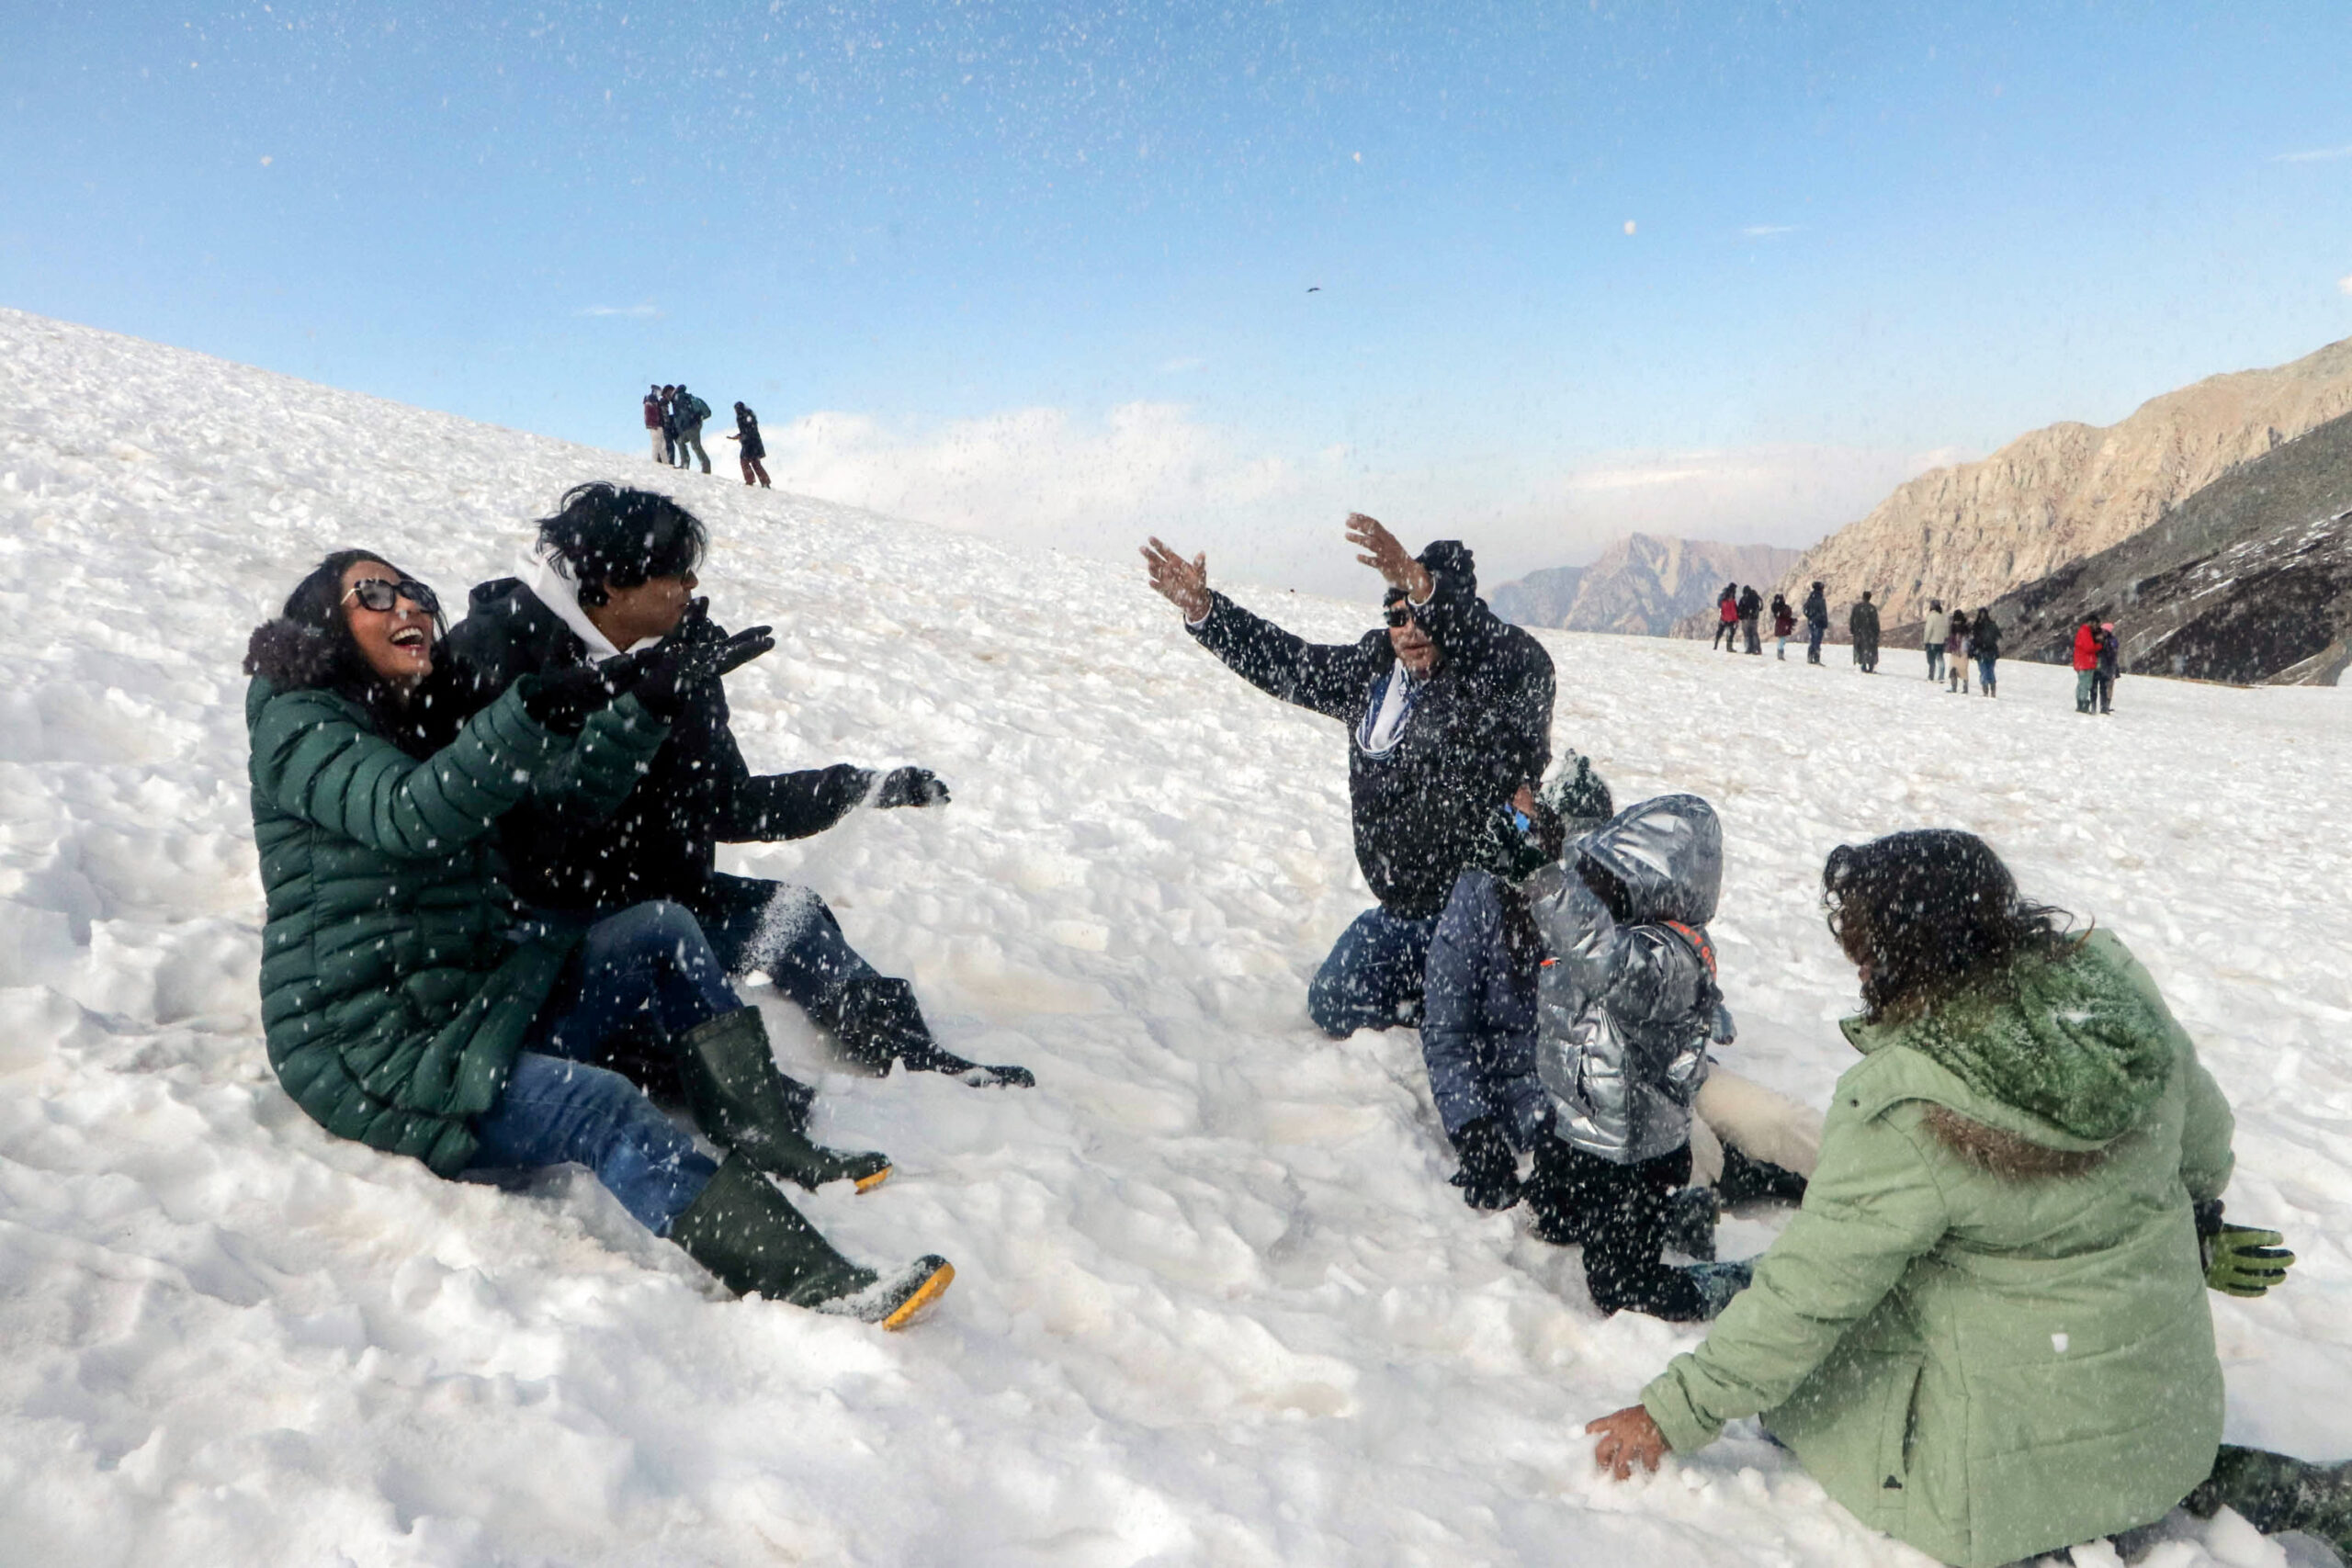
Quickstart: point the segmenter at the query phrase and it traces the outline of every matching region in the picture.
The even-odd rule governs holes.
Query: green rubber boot
[[[910,1324],[938,1298],[954,1278],[954,1269],[944,1258],[930,1255],[888,1276],[852,1263],[833,1248],[749,1159],[739,1154],[728,1157],[701,1194],[672,1222],[667,1236],[738,1294],[757,1294],[831,1314],[847,1316],[895,1330]]]
[[[880,1153],[835,1151],[814,1145],[803,1134],[808,1091],[783,1075],[775,1066],[765,1026],[756,1008],[744,1007],[715,1017],[687,1032],[678,1043],[686,1099],[697,1123],[710,1138],[762,1168],[810,1190],[832,1180],[850,1179],[864,1192],[886,1180],[891,1168],[889,1159]]]

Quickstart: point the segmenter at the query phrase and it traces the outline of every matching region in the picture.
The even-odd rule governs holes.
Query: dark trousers
[[[1438,919],[1405,919],[1376,907],[1362,914],[1341,935],[1309,986],[1307,1011],[1318,1027],[1337,1039],[1361,1029],[1382,1029],[1417,1023],[1421,1013],[1427,956]]]
[[[689,902],[725,975],[740,976],[756,970],[766,973],[775,987],[828,1029],[839,1026],[843,998],[852,981],[877,976],[878,972],[851,947],[828,906],[811,889],[772,881],[716,874]]]
[[[1826,623],[1807,622],[1807,662],[1819,665],[1822,641],[1826,629]]]
[[[1753,655],[1760,655],[1760,647],[1758,618],[1754,616],[1742,617],[1739,624],[1744,639],[1744,652]]]
[[[1525,1190],[1546,1235],[1582,1242],[1588,1288],[1594,1303],[1607,1314],[1630,1309],[1673,1321],[1697,1321],[1706,1314],[1705,1302],[1689,1275],[1663,1262],[1670,1196],[1689,1183],[1691,1158],[1688,1146],[1644,1162],[1623,1166],[1584,1152],[1552,1135],[1537,1139],[1533,1173]]]

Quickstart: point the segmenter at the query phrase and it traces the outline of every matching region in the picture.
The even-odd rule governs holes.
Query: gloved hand
[[[2256,1298],[2285,1280],[2287,1269],[2295,1262],[2294,1254],[2283,1248],[2281,1233],[2223,1223],[2214,1233],[2200,1237],[2209,1289],[2241,1298]]]
[[[1483,1116],[1464,1125],[1453,1140],[1462,1166],[1450,1181],[1462,1189],[1466,1204],[1482,1212],[1505,1210],[1518,1203],[1522,1193],[1517,1173],[1517,1159],[1496,1119]]]
[[[581,666],[532,676],[522,698],[526,713],[537,722],[560,736],[578,735],[587,716],[605,707],[614,698],[614,689],[596,668]]]
[[[756,626],[722,638],[707,621],[707,598],[693,600],[675,629],[653,649],[635,660],[638,679],[629,689],[656,717],[668,721],[679,716],[686,691],[704,680],[719,678],[773,649],[775,642],[771,626]]]
[[[948,785],[930,770],[914,765],[892,770],[884,775],[874,795],[873,805],[877,808],[910,807],[921,807],[952,801]]]

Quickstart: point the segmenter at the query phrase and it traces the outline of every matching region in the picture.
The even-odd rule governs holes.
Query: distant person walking
[[[1787,643],[1795,627],[1796,615],[1783,595],[1776,592],[1770,605],[1774,634],[1777,643],[1777,659],[1785,662]]]
[[[660,389],[659,401],[665,464],[675,466],[678,460],[676,437],[677,428],[675,408],[676,387],[665,383]]]
[[[1967,664],[1972,646],[1973,629],[1969,617],[1963,613],[1956,612],[1952,615],[1946,640],[1946,663],[1948,678],[1948,691],[1965,694],[1968,689],[1968,674]]]
[[[1710,649],[1720,646],[1730,651],[1737,652],[1736,640],[1738,612],[1738,600],[1736,584],[1727,583],[1717,598],[1718,622]]]
[[[1742,588],[1737,603],[1739,624],[1744,639],[1744,652],[1760,656],[1761,649],[1758,635],[1758,621],[1763,606],[1761,596],[1751,584]]]
[[[659,386],[650,386],[643,400],[644,425],[650,435],[653,461],[665,465],[670,461],[669,444],[664,432],[662,389]]]
[[[1990,698],[1996,696],[1996,668],[2000,649],[2000,629],[1991,615],[1989,608],[1979,607],[1971,630],[1971,641],[1977,664],[1983,694]],[[1954,620],[1965,619],[1963,615],[1955,614]]]
[[[684,383],[675,388],[673,405],[677,426],[677,467],[686,468],[689,449],[700,462],[700,471],[705,474],[711,473],[711,464],[700,440],[703,423],[710,417],[711,410],[706,402],[689,392]]]
[[[744,402],[737,401],[733,406],[738,427],[727,438],[740,443],[739,458],[745,485],[750,486],[756,482],[761,488],[771,488],[769,477],[763,468],[764,447],[756,416]]]
[[[1849,635],[1853,641],[1854,660],[1863,673],[1874,673],[1878,657],[1881,630],[1879,608],[1871,602],[1871,591],[1864,590],[1860,599],[1849,611]]]
[[[1930,599],[1923,627],[1924,645],[1928,669],[1928,679],[1932,682],[1941,678],[1947,641],[1951,629],[1951,615],[1946,612],[1939,599]]]
[[[2078,714],[2088,714],[2094,711],[2098,658],[2098,624],[2094,616],[2086,614],[2078,626],[2073,643],[2072,664],[2076,675],[2076,710]]]
[[[2102,623],[2097,635],[2097,655],[2095,670],[2097,709],[2102,715],[2111,714],[2112,696],[2120,668],[2120,644],[2113,623]]]
[[[1828,625],[1829,615],[1823,581],[1815,581],[1802,606],[1808,631],[1807,663],[1816,665],[1821,664],[1820,649]]]

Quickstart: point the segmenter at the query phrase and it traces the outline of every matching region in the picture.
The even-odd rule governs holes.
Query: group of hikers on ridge
[[[682,384],[650,385],[643,401],[643,413],[655,463],[683,468],[691,468],[693,459],[699,459],[701,473],[711,473],[711,463],[701,444],[702,426],[713,416],[709,405]],[[773,488],[763,463],[765,450],[756,414],[741,400],[733,404],[737,429],[726,437],[739,443],[738,455],[744,485]]]
[[[2352,1543],[2352,1471],[2221,1445],[2222,1379],[2204,1291],[2259,1296],[2286,1278],[2278,1235],[2224,1223],[2231,1111],[2154,984],[2115,935],[2030,901],[1981,838],[1917,829],[1833,851],[1818,895],[1865,1001],[1826,1118],[1724,1071],[1736,987],[1710,939],[1728,846],[1711,803],[1683,792],[1619,806],[1585,756],[1553,758],[1551,658],[1479,599],[1471,551],[1449,540],[1410,554],[1379,522],[1354,515],[1348,541],[1385,582],[1382,625],[1351,644],[1310,645],[1209,588],[1205,560],[1149,542],[1148,577],[1203,649],[1263,691],[1344,727],[1357,862],[1377,903],[1348,927],[1308,986],[1306,1013],[1325,1032],[1416,1026],[1463,1199],[1482,1213],[1524,1204],[1538,1238],[1580,1248],[1596,1305],[1713,1325],[1623,1409],[1593,1423],[1597,1459],[1617,1474],[1710,1443],[1724,1422],[1755,1415],[1842,1506],[1946,1562],[1991,1565],[2151,1526],[2178,1504]],[[338,550],[311,570],[248,646],[252,799],[267,908],[261,986],[269,1059],[291,1099],[329,1131],[457,1175],[576,1162],[731,1290],[899,1327],[954,1278],[943,1257],[878,1270],[844,1258],[775,1187],[882,1183],[888,1156],[818,1146],[805,1136],[811,1092],[783,1073],[739,981],[761,972],[869,1069],[942,1072],[977,1087],[1030,1088],[1027,1071],[965,1061],[934,1039],[910,987],[871,968],[814,892],[716,872],[715,845],[820,832],[855,807],[946,808],[946,784],[922,767],[752,773],[731,735],[722,678],[774,647],[768,626],[726,631],[697,595],[708,545],[700,523],[668,497],[599,483],[575,488],[540,525],[533,570],[477,587],[455,628],[430,588],[372,550]],[[1765,1200],[1801,1205],[1760,1258],[1712,1259],[1715,1205]]]

